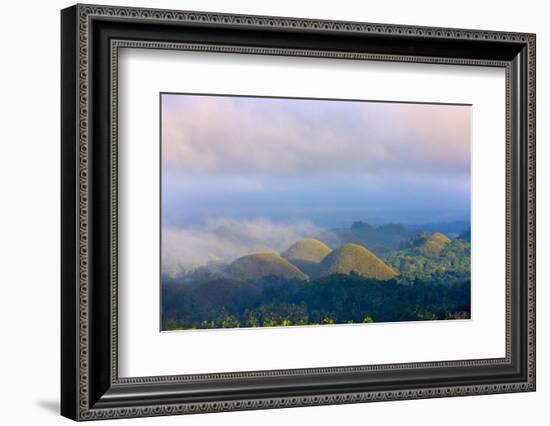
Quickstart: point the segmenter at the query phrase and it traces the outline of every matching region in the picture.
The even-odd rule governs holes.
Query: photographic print
[[[470,192],[471,105],[392,102],[380,101],[262,97],[173,93],[160,93],[161,202],[161,331],[204,329],[275,327],[470,319]]]

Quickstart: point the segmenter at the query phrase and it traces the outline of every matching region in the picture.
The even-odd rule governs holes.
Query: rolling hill
[[[415,233],[423,232],[428,233],[440,232],[449,236],[456,236],[465,229],[470,226],[470,222],[462,220],[460,221],[446,222],[432,223],[416,224],[406,225],[406,228]]]
[[[332,251],[329,247],[317,239],[309,238],[298,241],[280,255],[289,261],[298,260],[305,260],[315,262],[320,262]]]
[[[364,246],[374,253],[379,256],[391,251],[399,248],[401,244],[407,241],[417,233],[409,230],[403,225],[397,224],[373,225],[360,221],[356,221],[348,228],[331,229],[319,235],[319,238],[331,247],[335,248],[343,244],[352,243]]]
[[[243,280],[256,279],[271,275],[282,277],[288,279],[296,278],[305,280],[309,277],[303,272],[287,260],[275,253],[265,252],[267,253],[256,253],[241,257],[237,259],[227,267],[227,271],[232,277]]]
[[[438,232],[434,232],[422,241],[418,246],[423,252],[429,255],[438,255],[443,249],[451,240],[443,234]]]
[[[316,239],[309,238],[297,242],[280,255],[309,276],[313,276],[318,273],[320,262],[331,252],[330,248],[320,241]]]
[[[459,234],[457,238],[466,241],[471,242],[471,227],[468,227],[468,228]]]
[[[348,243],[335,250],[325,257],[320,266],[320,275],[329,275],[338,273],[349,274],[353,272],[365,277],[383,280],[387,280],[393,278],[397,273],[387,265],[374,254],[364,247],[353,243]]]

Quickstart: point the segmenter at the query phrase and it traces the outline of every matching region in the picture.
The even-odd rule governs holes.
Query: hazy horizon
[[[398,223],[412,225],[470,220],[470,144],[471,106],[453,105],[342,101],[173,94],[162,94],[162,199],[163,265],[168,258],[191,255],[195,259],[207,256],[210,249],[214,258],[224,255],[223,242],[230,243],[226,250],[238,252],[260,245],[275,248],[294,238],[308,236],[323,229],[347,227],[357,220],[373,224]],[[223,234],[231,227],[231,235]]]

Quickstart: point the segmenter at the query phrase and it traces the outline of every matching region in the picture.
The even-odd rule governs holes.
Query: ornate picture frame
[[[303,406],[535,391],[535,34],[347,22],[87,5],[77,5],[61,11],[62,91],[61,150],[62,232],[61,333],[61,414],[74,420],[88,420]],[[501,358],[313,368],[143,377],[119,377],[117,264],[118,252],[117,118],[118,62],[119,48],[185,50],[264,55],[498,67],[506,72],[506,263],[506,356]]]

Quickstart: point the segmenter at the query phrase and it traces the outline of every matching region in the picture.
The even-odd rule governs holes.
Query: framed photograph
[[[61,11],[62,87],[62,287],[61,413],[73,420],[84,420],[535,391],[535,34],[84,5],[77,5]]]

